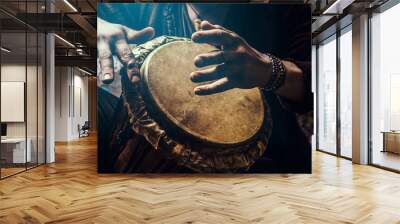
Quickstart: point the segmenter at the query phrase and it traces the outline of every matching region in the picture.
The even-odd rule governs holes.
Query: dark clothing
[[[311,9],[306,5],[291,5],[241,4],[216,4],[212,7],[229,7],[229,12],[224,23],[218,24],[235,32],[245,39],[251,46],[261,52],[270,53],[280,58],[290,60],[299,66],[303,71],[306,89],[304,102],[297,103],[278,97],[272,93],[264,93],[271,108],[273,124],[272,134],[264,155],[250,168],[249,172],[269,173],[274,172],[297,173],[311,173],[311,145],[299,126],[295,115],[305,113],[313,110],[313,98],[311,90]],[[137,30],[150,26],[155,28],[156,36],[165,35],[189,37],[195,31],[187,12],[185,4],[169,4],[98,4],[98,16],[108,22],[121,24]],[[123,106],[117,106],[117,99],[99,87],[99,171],[106,172],[186,172],[190,170],[174,166],[173,161],[167,161],[154,152],[146,152],[145,147],[141,147],[135,153],[141,152],[141,156],[135,156],[135,161],[130,160],[130,168],[122,169],[116,169],[112,160],[124,153],[112,151],[108,148],[111,137],[111,131],[118,119],[126,119],[120,113],[127,113],[119,109]],[[142,165],[152,160],[138,159],[148,157],[151,153],[151,158],[160,158],[165,164],[156,168],[147,169]],[[119,108],[115,116],[112,107]],[[140,144],[148,144],[142,139]]]

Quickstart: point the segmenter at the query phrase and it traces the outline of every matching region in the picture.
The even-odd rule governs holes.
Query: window
[[[0,100],[0,109],[2,116],[0,120],[2,128],[2,137],[0,147],[0,179],[10,176],[45,163],[45,60],[46,56],[45,47],[46,41],[45,34],[0,11],[0,16],[2,20],[11,22],[0,24],[0,84],[1,95]],[[23,17],[27,13],[41,13],[41,6],[46,2],[37,0],[33,2],[18,2],[12,1],[1,3],[4,6],[18,6],[20,10],[19,16]]]
[[[371,122],[370,129],[370,137],[372,142],[371,155],[371,161],[373,164],[397,170],[400,170],[400,103],[399,99],[400,93],[400,68],[399,63],[400,41],[400,31],[397,24],[400,20],[400,4],[398,4],[382,13],[374,14],[371,20],[371,70],[370,85],[371,89],[370,106],[370,118]]]
[[[317,148],[322,151],[338,155],[347,158],[352,158],[352,27],[351,24],[339,31],[340,36],[334,35],[319,44],[317,52],[317,83],[318,87],[317,109]]]
[[[318,149],[324,151],[332,153],[336,153],[337,143],[336,132],[337,134],[336,111],[336,97],[337,93],[336,88],[337,75],[336,68],[336,37],[335,35],[318,46],[318,78],[318,106],[318,140]]]
[[[345,157],[352,158],[352,34],[351,25],[346,28],[342,30],[339,42],[340,48],[339,52],[340,52],[340,104],[340,154]]]
[[[316,45],[312,45],[312,83],[313,101],[313,107],[315,112],[313,114],[313,118],[314,122],[313,123],[313,127],[314,133],[312,137],[312,149],[315,150],[317,149],[316,140],[316,127],[317,123],[316,120],[317,116],[316,111],[317,106],[316,93],[317,93],[316,86],[317,65],[317,61],[316,63],[317,57],[317,49]]]

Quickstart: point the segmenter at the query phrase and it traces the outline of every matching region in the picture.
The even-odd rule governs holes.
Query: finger
[[[204,85],[196,87],[193,92],[197,95],[208,95],[218,93],[234,88],[233,84],[228,80],[229,79],[225,77],[209,84]]]
[[[153,28],[151,27],[147,27],[139,31],[134,30],[129,28],[125,26],[123,26],[123,28],[126,33],[127,39],[129,43],[136,44],[140,44],[148,41],[154,37],[155,32]]]
[[[208,53],[207,53],[196,56],[194,62],[196,67],[203,67],[211,65],[219,64],[229,62],[235,60],[237,53],[236,53],[232,51],[213,51]]]
[[[128,64],[134,63],[134,57],[132,52],[127,42],[124,38],[119,38],[119,39],[115,41],[115,50],[117,55],[121,62],[122,63],[125,65],[130,65]]]
[[[121,38],[122,39],[118,39],[115,43],[115,47],[117,54],[118,57],[121,62],[125,66],[127,70],[127,74],[128,78],[132,81],[138,81],[139,79],[139,70],[135,62],[135,60],[132,52],[129,47],[127,42],[125,39]]]
[[[222,51],[212,51],[214,52],[204,53],[206,54],[201,54],[195,57],[194,62],[195,66],[198,67],[204,67],[210,65],[216,64],[220,64],[224,62],[225,61],[224,56],[224,52]]]
[[[210,68],[193,72],[190,75],[191,80],[194,82],[203,82],[215,80],[220,79],[224,77],[225,69],[224,63]]]
[[[200,43],[206,43],[217,46],[225,45],[229,46],[237,44],[238,40],[238,38],[231,33],[221,29],[214,29],[210,30],[204,30],[195,32],[192,36],[192,40],[195,42]]]
[[[101,81],[106,84],[108,84],[112,82],[114,78],[113,63],[113,58],[111,50],[109,45],[107,41],[100,39],[98,42],[98,52],[99,62],[101,70]]]
[[[223,27],[222,26],[213,24],[208,21],[205,20],[201,22],[200,26],[201,30],[208,30],[215,29],[219,29],[227,31],[231,32],[230,31]]]

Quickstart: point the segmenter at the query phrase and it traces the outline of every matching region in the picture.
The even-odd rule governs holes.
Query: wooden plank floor
[[[317,152],[313,153],[313,175],[248,175],[158,176],[147,176],[96,174],[96,139],[92,137],[67,144],[57,144],[57,163],[40,167],[7,179],[0,181],[0,223],[180,223],[375,223],[400,223],[400,175],[368,166],[353,165],[348,161]]]

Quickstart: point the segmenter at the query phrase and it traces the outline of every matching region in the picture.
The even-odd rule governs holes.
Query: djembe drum
[[[207,44],[197,44],[185,38],[163,36],[136,47],[132,50],[141,74],[140,84],[132,84],[127,77],[122,77],[122,99],[129,118],[125,126],[132,130],[137,134],[142,136],[151,144],[152,149],[175,161],[178,165],[187,167],[197,172],[238,172],[247,170],[265,151],[271,132],[271,120],[270,111],[259,88],[247,89],[233,89],[220,93],[207,96],[196,96],[192,89],[197,85],[190,80],[189,74],[197,69],[194,64],[194,59],[196,55],[219,49]]]

